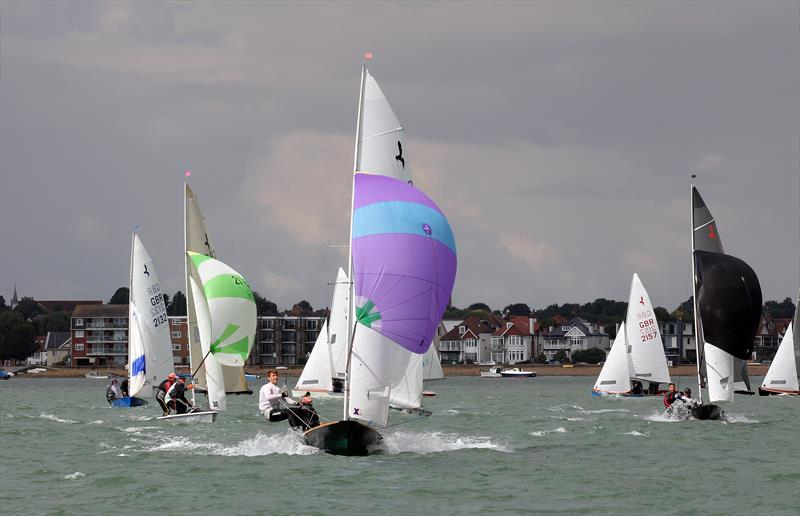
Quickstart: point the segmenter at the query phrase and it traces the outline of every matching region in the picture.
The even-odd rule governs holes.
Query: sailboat
[[[113,400],[112,407],[128,407],[145,405],[146,401],[135,396],[140,393],[150,396],[154,388],[173,371],[173,356],[167,314],[162,291],[153,261],[138,236],[134,231],[132,236],[129,284],[128,371],[129,376],[128,389],[129,396]]]
[[[218,413],[226,409],[226,393],[248,393],[243,367],[254,344],[257,318],[255,300],[249,285],[241,274],[217,259],[195,195],[186,183],[184,188],[185,226],[185,271],[190,358],[194,387],[192,394],[196,404],[198,389],[204,390],[208,396],[209,410],[166,416],[158,419],[182,418],[208,422],[214,422]]]
[[[800,294],[798,300],[793,320],[788,326],[770,366],[758,391],[761,396],[776,395],[800,395],[800,382],[798,382],[798,370],[800,370],[800,331],[797,327],[800,316]]]
[[[621,324],[613,344],[592,390],[592,396],[627,396],[632,395],[631,390],[630,371],[632,366],[629,364],[630,356],[627,350],[625,324],[624,320]]]
[[[333,454],[350,455],[365,455],[382,439],[379,431],[388,425],[390,407],[422,414],[422,367],[412,368],[413,377],[409,377],[409,362],[414,355],[424,355],[431,345],[437,327],[451,295],[456,273],[456,248],[451,228],[445,216],[434,202],[411,184],[410,170],[404,154],[404,132],[381,90],[364,65],[362,70],[353,180],[348,275],[351,281],[348,311],[346,381],[342,420],[322,424],[303,433],[305,442]]]
[[[349,301],[349,282],[343,269],[339,268],[335,284],[329,320],[324,323],[319,333],[307,362],[293,390],[298,396],[308,392],[314,397],[342,397],[347,359],[347,314]]]
[[[634,272],[631,284],[625,324],[621,325],[619,332],[592,392],[593,396],[610,395],[641,397],[646,394],[658,394],[658,385],[671,382],[659,328],[649,296],[638,275]],[[638,382],[648,381],[651,387],[643,392],[641,390],[631,391],[632,380]],[[627,352],[623,354],[614,348],[622,336],[621,346]],[[620,382],[623,372],[628,376],[628,382]]]
[[[692,408],[692,415],[698,419],[719,419],[723,411],[713,402],[724,401],[733,401],[737,366],[736,359],[745,361],[750,357],[761,314],[762,300],[760,284],[755,273],[749,265],[740,259],[724,253],[716,222],[693,183],[691,189],[691,217],[692,229],[691,242],[695,335],[697,346],[697,368],[700,405]],[[709,404],[703,404],[703,387],[707,387]]]

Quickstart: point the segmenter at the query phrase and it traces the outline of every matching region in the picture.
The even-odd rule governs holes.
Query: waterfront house
[[[558,351],[564,351],[569,357],[573,352],[596,348],[607,351],[610,347],[610,339],[608,334],[598,325],[591,323],[579,317],[574,317],[568,323],[552,327],[536,335],[537,339],[536,347],[549,360],[553,360]]]

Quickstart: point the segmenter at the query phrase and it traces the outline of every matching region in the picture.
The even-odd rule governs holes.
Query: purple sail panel
[[[353,209],[355,210],[366,205],[380,202],[393,201],[404,201],[416,203],[426,206],[441,212],[436,204],[420,190],[402,181],[387,176],[355,173],[354,186],[356,193]]]
[[[356,316],[358,322],[371,328],[409,351],[420,354],[427,351],[452,293],[457,265],[454,242],[449,224],[432,201],[414,187],[397,180],[381,176],[366,176],[356,183],[355,195],[357,208],[354,212],[352,251],[354,272]],[[392,192],[392,196],[385,195],[384,191]]]

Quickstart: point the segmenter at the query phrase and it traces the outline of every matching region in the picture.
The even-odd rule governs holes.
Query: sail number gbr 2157
[[[656,323],[650,310],[646,310],[641,312],[637,312],[636,316],[639,321],[640,340],[644,343],[656,338],[658,334]]]

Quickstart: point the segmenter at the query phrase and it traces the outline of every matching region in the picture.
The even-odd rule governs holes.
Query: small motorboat
[[[107,379],[110,377],[106,374],[107,375],[102,375],[96,371],[89,371],[89,372],[85,374],[85,378],[92,379]]]
[[[501,370],[503,369],[500,367],[492,367],[487,370],[481,370],[480,373],[481,377],[488,378],[498,378],[502,377]]]
[[[525,371],[518,368],[512,368],[510,369],[504,369],[500,372],[500,376],[507,378],[528,378],[535,377],[536,373],[533,371]]]

